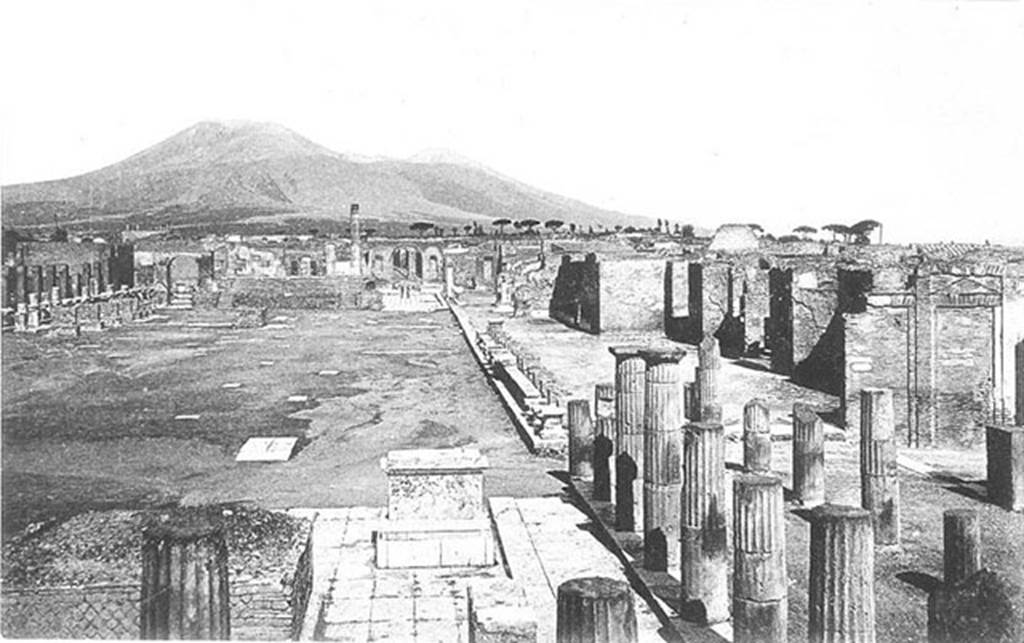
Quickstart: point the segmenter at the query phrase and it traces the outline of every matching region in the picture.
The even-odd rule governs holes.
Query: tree
[[[817,229],[811,226],[805,225],[801,225],[794,229],[793,232],[805,238],[808,235],[817,233]]]
[[[421,234],[421,236],[425,236],[425,232],[434,228],[434,223],[421,221],[414,223],[409,226],[410,229]]]
[[[529,234],[533,232],[536,226],[540,225],[541,221],[534,219],[525,219],[518,222],[521,224],[521,228],[525,228],[526,233]]]
[[[468,236],[474,229],[473,225],[468,224],[462,227],[466,235]]]
[[[637,229],[633,226],[628,226],[622,231],[628,234],[637,232]]]
[[[822,227],[823,230],[833,233],[833,240],[837,240],[837,236],[842,236],[845,243],[848,243],[850,239],[851,231],[850,227],[842,224],[829,224]]]
[[[555,232],[564,225],[564,222],[556,219],[552,219],[544,222],[544,227],[550,230],[554,233]]]
[[[492,222],[492,225],[498,226],[500,235],[504,235],[504,227],[513,223],[509,218],[500,218]]]
[[[621,225],[615,225],[614,228],[616,232],[620,232],[623,230],[623,226]]]
[[[683,238],[693,238],[695,235],[694,226],[691,224],[685,224],[682,226],[681,233]]]
[[[871,219],[866,219],[856,223],[850,227],[850,232],[854,237],[856,243],[865,244],[870,243],[870,235],[875,229],[879,229],[879,243],[882,243],[882,224],[878,221]]]
[[[577,230],[577,224],[575,223],[570,223],[569,226],[569,230],[571,235],[575,235]]]

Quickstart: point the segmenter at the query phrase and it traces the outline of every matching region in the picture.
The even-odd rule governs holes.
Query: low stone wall
[[[379,303],[380,294],[364,279],[357,277],[301,277],[281,278],[259,277],[259,278],[235,278],[224,286],[219,305],[230,308],[243,307],[281,309],[328,309],[335,310],[372,308],[375,302]]]

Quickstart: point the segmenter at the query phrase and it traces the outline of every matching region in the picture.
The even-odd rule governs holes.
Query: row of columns
[[[590,469],[571,464],[573,476],[593,476],[595,500],[614,499],[616,530],[643,532],[644,566],[652,570],[679,569],[683,615],[712,624],[732,618],[736,641],[785,640],[787,623],[785,523],[782,481],[771,473],[771,440],[768,405],[755,398],[744,407],[743,454],[746,473],[733,479],[733,592],[728,591],[729,567],[725,499],[724,432],[717,395],[720,360],[714,340],[702,342],[695,383],[687,387],[680,380],[682,351],[620,346],[609,349],[616,360],[615,384],[600,384],[594,390],[595,421],[582,419],[590,404],[580,399],[569,421],[571,463],[588,453],[594,458]],[[868,388],[862,392],[861,451],[862,507],[825,504],[824,425],[812,407],[798,402],[793,409],[793,482],[795,499],[811,509],[811,640],[872,640],[874,629],[873,560],[875,545],[899,545],[899,490],[891,391]]]
[[[5,289],[8,294],[5,306],[17,307],[20,303],[28,304],[30,295],[34,294],[41,301],[56,301],[82,297],[99,296],[102,292],[113,289],[108,267],[104,261],[83,263],[73,275],[68,264],[37,265],[29,266],[18,264],[7,269]]]

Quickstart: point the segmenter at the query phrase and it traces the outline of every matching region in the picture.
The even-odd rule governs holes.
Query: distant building
[[[719,227],[712,239],[707,249],[713,251],[737,252],[742,251],[759,250],[760,242],[754,231],[750,226],[739,224],[726,224]]]

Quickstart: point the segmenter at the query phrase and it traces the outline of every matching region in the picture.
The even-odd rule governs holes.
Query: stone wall
[[[664,286],[666,262],[662,259],[616,259],[599,262],[599,281],[600,331],[641,330],[659,330],[663,327],[664,307]]]
[[[248,307],[258,309],[363,309],[371,307],[379,298],[366,280],[354,277],[309,277],[281,278],[261,277],[249,278],[241,277],[228,281],[222,288],[221,307]]]
[[[581,261],[573,261],[571,255],[563,255],[560,261],[549,303],[549,317],[569,326],[594,333],[600,332],[600,296],[599,271],[595,256],[591,254]]]
[[[848,427],[859,426],[858,391],[867,386],[881,386],[895,390],[899,433],[904,444],[917,445],[951,444],[976,445],[984,439],[984,424],[1011,422],[1016,402],[1014,374],[1014,346],[1024,331],[1024,295],[1020,274],[997,267],[975,267],[939,268],[925,265],[908,279],[876,273],[871,292],[866,294],[862,306],[851,304],[843,325],[843,414]]]

